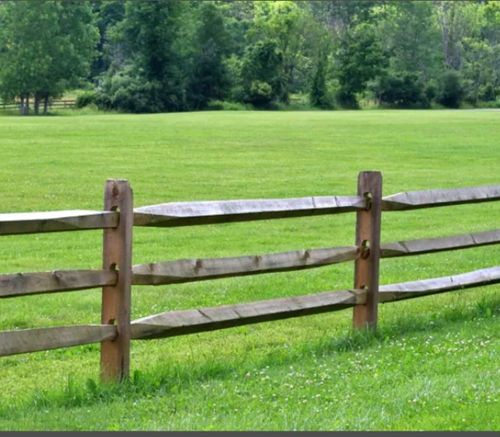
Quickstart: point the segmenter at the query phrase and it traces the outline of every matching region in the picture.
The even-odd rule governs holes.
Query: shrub
[[[224,108],[224,102],[220,100],[210,100],[206,105],[206,109],[211,110],[223,110]]]
[[[247,110],[252,109],[252,105],[246,105],[242,103],[233,101],[219,100],[211,100],[208,104],[206,109],[211,110],[237,111]]]
[[[96,93],[93,91],[84,91],[84,92],[80,94],[77,96],[75,104],[76,108],[83,108],[96,103]]]
[[[496,90],[492,83],[480,87],[480,89],[479,96],[482,101],[495,101],[497,94],[497,88]]]
[[[258,108],[267,108],[270,106],[274,96],[272,86],[268,83],[263,81],[256,80],[252,81],[250,86],[246,97],[246,101],[251,104]]]
[[[357,100],[356,95],[352,93],[350,89],[346,89],[342,87],[337,90],[336,97],[337,103],[342,107],[348,109],[359,109],[359,104]]]
[[[115,109],[120,111],[136,113],[155,112],[161,112],[165,107],[165,103],[161,96],[161,85],[156,81],[147,81],[142,79],[138,76],[132,75],[129,71],[125,70],[117,73],[108,75],[104,77],[96,93],[95,102],[100,109]]]
[[[430,97],[432,98],[433,90],[430,88],[426,89],[416,74],[410,73],[401,73],[403,74],[385,75],[379,78],[373,85],[373,90],[382,104],[386,104],[390,106],[401,108],[420,108],[429,107]]]
[[[424,90],[425,96],[426,96],[429,103],[429,104],[436,98],[437,94],[437,87],[434,81],[430,81],[425,85]]]
[[[270,107],[272,102],[280,100],[286,102],[288,99],[288,95],[285,89],[283,73],[283,56],[276,41],[272,40],[266,40],[247,47],[244,56],[241,68],[241,73],[244,96],[243,102],[250,103],[259,108],[266,108]]]
[[[444,106],[450,108],[459,108],[464,96],[464,90],[459,75],[456,71],[450,70],[445,73],[442,78],[441,85],[440,94],[439,92],[438,102]]]

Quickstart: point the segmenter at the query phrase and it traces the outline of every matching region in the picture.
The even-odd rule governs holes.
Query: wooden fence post
[[[120,213],[118,227],[104,230],[103,243],[103,269],[116,269],[118,273],[118,281],[115,285],[102,287],[102,324],[116,324],[118,334],[115,339],[101,342],[101,381],[106,382],[118,382],[127,378],[129,373],[130,349],[131,280],[132,246],[133,212],[133,195],[129,183],[124,180],[108,180],[105,185],[104,210],[116,210]]]
[[[358,195],[367,198],[367,209],[357,211],[356,226],[356,238],[355,243],[359,250],[355,263],[355,269],[354,288],[367,288],[367,299],[365,304],[355,305],[353,313],[353,326],[358,329],[365,328],[375,329],[377,324],[378,302],[380,245],[381,219],[382,177],[381,172],[359,172],[358,179]]]

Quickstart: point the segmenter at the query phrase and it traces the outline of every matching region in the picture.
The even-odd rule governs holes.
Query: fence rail
[[[49,99],[48,107],[53,108],[73,108],[76,104],[76,99]],[[0,109],[7,110],[19,110],[21,106],[21,101],[0,101]],[[32,109],[34,106],[34,102],[32,102]],[[43,101],[41,105],[43,107]]]
[[[500,186],[483,186],[481,187],[475,187],[456,189],[444,189],[420,191],[404,192],[382,198],[382,210],[389,211],[406,210],[455,205],[500,200]]]
[[[474,271],[462,274],[409,282],[398,284],[387,285],[380,287],[380,296],[381,302],[387,302],[397,300],[405,299],[450,291],[459,290],[480,286],[500,283],[500,266],[493,267]]]
[[[96,229],[115,228],[119,220],[119,213],[112,211],[103,211],[70,210],[72,211],[39,212],[25,213],[8,213],[0,214],[0,235],[24,234],[49,232],[68,231],[90,229]]]
[[[341,213],[355,211],[366,207],[366,202],[363,197],[355,196],[322,196],[314,197],[279,199],[232,200],[224,201],[189,202],[168,203],[137,208],[134,211],[134,226],[149,226],[162,227],[195,225],[271,219]]]
[[[6,356],[23,353],[40,351],[94,343],[109,340],[114,340],[117,336],[117,328],[113,325],[78,325],[80,326],[57,327],[50,328],[28,329],[0,332],[0,355]]]
[[[34,273],[21,273],[6,275],[0,275],[0,298],[39,294],[88,289],[111,285],[115,285],[118,280],[118,274],[116,271],[104,270],[63,270],[59,271]]]
[[[102,305],[101,324],[17,330],[0,332],[0,356],[10,355],[101,342],[101,376],[103,381],[120,381],[128,376],[131,340],[168,337],[338,310],[353,307],[353,325],[358,328],[376,328],[378,304],[474,287],[500,283],[500,265],[457,275],[379,286],[379,259],[402,257],[491,245],[500,243],[500,229],[440,237],[380,243],[382,211],[398,211],[500,200],[500,185],[456,189],[404,192],[382,198],[382,178],[379,172],[361,172],[358,179],[358,192],[356,196],[328,196],[282,199],[268,199],[167,203],[133,209],[132,191],[127,181],[109,180],[106,184],[103,211],[82,210],[0,214],[0,235],[6,235],[102,229],[104,234],[102,270],[63,270],[48,272],[0,274],[0,299],[36,294],[81,290],[102,287]],[[309,249],[267,254],[217,258],[199,258],[171,260],[132,266],[132,226],[172,227],[356,212],[355,244],[351,246]],[[348,261],[355,262],[355,277],[352,289],[208,308],[166,312],[131,321],[131,285],[160,285],[315,268]]]

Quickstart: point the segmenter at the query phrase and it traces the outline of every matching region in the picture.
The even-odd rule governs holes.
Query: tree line
[[[46,111],[49,100],[72,88],[86,88],[78,100],[79,105],[94,104],[100,108],[131,112],[165,112],[224,108],[231,104],[243,104],[258,108],[280,108],[289,105],[293,96],[306,96],[310,105],[321,108],[357,108],[364,104],[404,108],[426,108],[436,103],[446,106],[497,104],[500,96],[500,1],[389,1],[385,0],[273,1],[217,0],[208,1],[166,0],[40,0],[34,1],[0,0],[0,97],[5,101],[20,100],[22,113]]]

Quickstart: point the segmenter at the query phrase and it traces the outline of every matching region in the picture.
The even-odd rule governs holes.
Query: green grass
[[[168,339],[132,343],[132,379],[121,387],[105,387],[98,385],[99,345],[92,345],[0,358],[0,429],[7,430],[269,430],[388,430],[392,429],[429,430],[499,430],[499,285],[381,305],[378,332],[375,336],[351,333],[351,310]],[[101,209],[104,183],[107,178],[125,178],[131,181],[137,206],[173,201],[354,194],[359,170],[382,170],[385,195],[406,190],[498,184],[500,161],[500,111],[444,111],[214,112],[150,115],[81,115],[53,117],[0,117],[0,190],[3,212],[90,208]],[[189,257],[227,256],[353,244],[354,214],[342,215],[172,229],[134,229],[134,263]],[[352,263],[311,270],[156,287],[133,287],[133,318],[173,309],[184,309],[303,294],[352,287]],[[1,272],[38,271],[65,268],[99,268],[102,234],[90,232],[1,237]],[[87,291],[1,300],[0,305],[0,330],[100,322],[100,291]],[[499,204],[489,203],[389,214],[383,216],[383,241],[498,229]],[[500,247],[495,246],[409,258],[382,260],[381,284],[432,277],[499,265]]]

